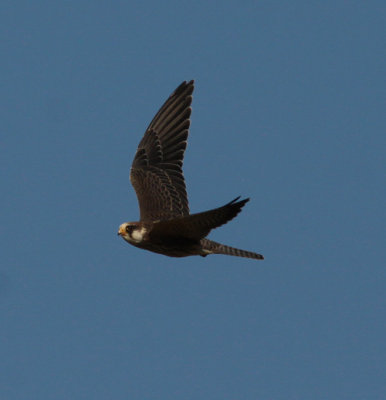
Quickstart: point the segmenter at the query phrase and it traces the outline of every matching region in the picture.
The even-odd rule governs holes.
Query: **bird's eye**
[[[126,228],[126,232],[130,234],[130,232],[131,234],[133,230],[133,226],[129,225],[127,225]]]

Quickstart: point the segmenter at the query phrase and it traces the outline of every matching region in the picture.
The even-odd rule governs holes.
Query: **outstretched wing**
[[[151,221],[167,219],[189,215],[189,209],[185,182],[182,169],[184,153],[187,144],[190,122],[192,95],[194,87],[194,81],[188,82],[184,81],[170,96],[152,120],[139,145],[132,164],[130,175],[131,182],[136,192],[139,204],[141,221]]]
[[[159,235],[165,237],[165,236],[176,237],[181,237],[189,239],[198,240],[205,238],[211,230],[220,226],[232,220],[240,212],[242,208],[249,200],[249,198],[239,201],[237,200],[241,197],[237,197],[237,198],[223,206],[215,209],[170,220],[156,222],[152,228],[151,235],[155,238]]]

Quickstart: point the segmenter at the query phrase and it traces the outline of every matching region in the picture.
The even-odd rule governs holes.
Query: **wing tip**
[[[241,197],[242,196],[238,196],[227,204],[225,205],[230,205],[237,204],[241,206],[239,207],[243,207],[246,203],[250,201],[250,198],[246,198],[239,201],[238,201]]]
[[[187,88],[187,92],[186,95],[189,96],[191,95],[194,89],[194,85],[195,81],[193,80],[188,81],[184,80],[176,89],[174,92],[174,95],[176,95],[180,94],[186,90]]]

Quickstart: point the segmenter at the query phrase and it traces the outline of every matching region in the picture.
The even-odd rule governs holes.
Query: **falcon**
[[[184,81],[169,97],[154,117],[147,129],[137,149],[130,171],[130,180],[135,190],[138,200],[140,212],[140,222],[127,222],[120,225],[118,233],[125,241],[139,248],[172,257],[183,257],[197,255],[205,257],[211,254],[221,254],[261,260],[265,258],[260,254],[235,248],[218,243],[207,238],[210,231],[232,220],[249,200],[248,198],[242,200],[238,197],[221,207],[200,213],[190,215],[186,187],[182,169],[184,154],[187,144],[190,123],[192,96],[194,85],[194,80],[188,82]]]

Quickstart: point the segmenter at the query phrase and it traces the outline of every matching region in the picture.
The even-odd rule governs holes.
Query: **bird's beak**
[[[118,236],[124,234],[125,230],[124,227],[120,226],[117,233]]]

